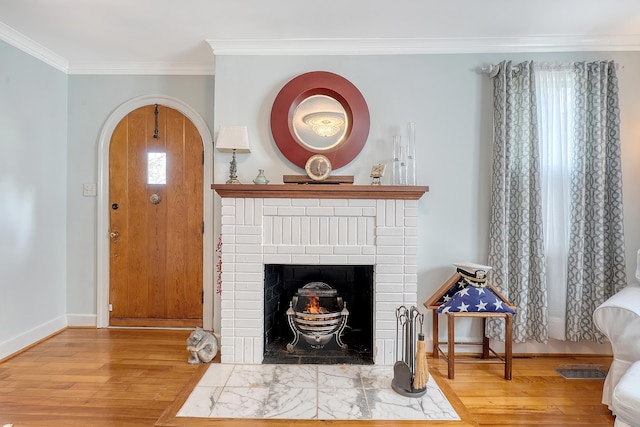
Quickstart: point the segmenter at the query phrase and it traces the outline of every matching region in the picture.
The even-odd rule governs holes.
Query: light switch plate
[[[96,184],[94,183],[84,183],[83,186],[83,196],[88,197],[94,197],[97,195]]]

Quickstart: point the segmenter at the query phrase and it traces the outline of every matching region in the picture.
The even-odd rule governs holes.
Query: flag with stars
[[[452,286],[438,299],[437,303],[440,304],[447,302],[459,291],[468,285],[468,284],[465,280],[461,278],[456,284]]]
[[[458,312],[489,312],[510,313],[515,314],[514,310],[506,304],[504,300],[494,292],[492,288],[486,285],[474,285],[466,284],[461,281],[455,286],[442,296],[443,303],[437,308],[437,313]]]

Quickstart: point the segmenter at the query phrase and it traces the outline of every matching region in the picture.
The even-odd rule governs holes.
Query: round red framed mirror
[[[275,98],[271,112],[271,131],[275,142],[282,154],[295,165],[304,168],[307,161],[312,155],[321,154],[330,159],[333,169],[341,168],[351,162],[361,151],[369,134],[370,124],[369,110],[364,98],[358,89],[349,81],[343,77],[333,73],[322,71],[315,71],[300,75],[286,83]]]

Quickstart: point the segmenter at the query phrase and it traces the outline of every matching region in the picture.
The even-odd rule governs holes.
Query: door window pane
[[[166,153],[150,152],[148,154],[148,184],[166,184]]]

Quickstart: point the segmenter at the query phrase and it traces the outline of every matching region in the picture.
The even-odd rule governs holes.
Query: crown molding
[[[202,62],[188,63],[160,62],[100,62],[78,61],[70,63],[67,59],[57,54],[0,21],[0,39],[12,46],[67,74],[95,74],[132,75],[214,75],[214,59]]]
[[[555,36],[497,38],[495,37],[462,38],[383,38],[323,39],[206,39],[215,55],[374,55],[397,54],[447,54],[480,53],[553,52],[582,51],[640,51],[640,35],[628,36],[573,36],[559,35]]]
[[[360,55],[502,53],[597,51],[640,51],[640,35],[618,36],[578,36],[558,35],[556,36],[521,37],[435,38],[342,38],[268,39],[206,39],[215,56],[222,55]],[[154,62],[112,62],[70,61],[22,34],[4,23],[0,22],[0,39],[55,68],[68,74],[158,75],[215,75],[215,59],[199,62],[170,62],[166,61]]]
[[[177,62],[100,62],[78,61],[71,64],[68,70],[68,74],[85,75],[169,75],[214,75],[214,61],[210,60],[206,62],[181,63]]]
[[[0,39],[11,45],[57,69],[67,74],[69,66],[69,61],[63,57],[57,54],[40,44],[22,34],[11,27],[1,22],[0,23]]]

